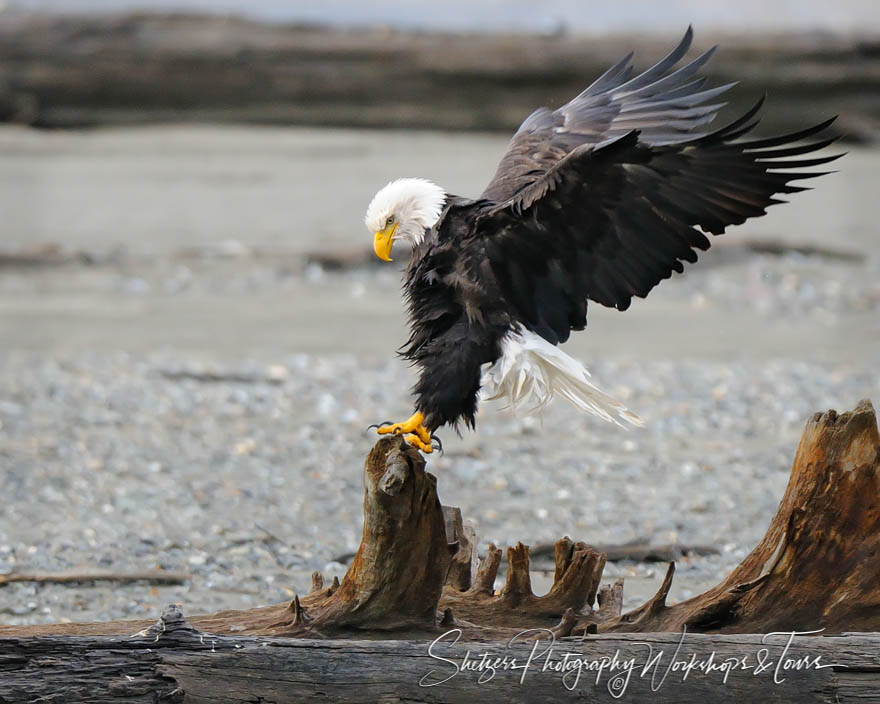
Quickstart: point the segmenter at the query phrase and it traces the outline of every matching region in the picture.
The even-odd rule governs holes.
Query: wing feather
[[[575,323],[585,323],[585,298],[625,311],[633,297],[645,297],[655,285],[697,259],[697,250],[709,249],[710,242],[704,233],[721,234],[730,226],[764,214],[767,207],[782,201],[774,196],[804,189],[791,183],[813,178],[829,172],[804,170],[830,163],[843,155],[806,156],[833,143],[834,139],[820,136],[805,144],[791,144],[817,135],[832,124],[833,119],[790,134],[758,140],[739,139],[753,127],[763,99],[743,116],[714,132],[671,145],[656,145],[643,142],[637,129],[601,145],[582,145],[572,150],[538,178],[504,201],[486,206],[479,230],[488,241],[501,236],[506,243],[505,251],[487,249],[503,295],[530,328],[553,343],[566,340]]]
[[[736,83],[706,88],[706,79],[697,74],[714,54],[715,47],[680,65],[692,45],[693,33],[690,26],[676,47],[646,71],[634,73],[631,52],[599,76],[585,90],[557,109],[539,108],[526,118],[511,140],[496,173],[474,206],[480,213],[467,237],[479,240],[477,249],[512,313],[529,328],[555,345],[586,325],[587,299],[625,311],[633,297],[645,297],[655,285],[697,259],[697,252],[711,246],[707,234],[720,235],[730,226],[764,214],[769,206],[785,201],[776,196],[806,190],[800,182],[829,172],[814,170],[841,156],[813,154],[835,142],[821,133],[832,124],[834,118],[792,133],[758,139],[746,137],[758,123],[763,97],[743,115],[718,129],[707,128],[725,104],[718,99]]]
[[[639,130],[642,142],[659,146],[679,143],[693,138],[714,119],[725,103],[712,102],[736,84],[732,83],[704,90],[705,78],[695,76],[715,52],[715,47],[680,67],[676,68],[691,46],[693,33],[690,26],[676,47],[662,59],[642,73],[633,76],[632,52],[612,66],[576,97],[555,110],[540,108],[527,117],[512,139],[495,175],[480,197],[502,202],[515,195],[517,191],[545,178],[560,161],[579,148],[602,145],[621,137],[633,130]],[[547,181],[545,193],[553,187]]]

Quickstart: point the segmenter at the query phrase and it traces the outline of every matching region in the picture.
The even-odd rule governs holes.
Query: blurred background
[[[307,590],[312,569],[341,575],[361,533],[362,460],[374,439],[366,425],[409,416],[412,373],[393,353],[406,338],[399,269],[408,253],[397,250],[393,266],[375,261],[362,215],[374,192],[394,177],[423,176],[462,196],[481,192],[518,123],[538,105],[559,106],[632,48],[641,69],[665,55],[692,22],[697,37],[690,55],[721,44],[705,72],[713,85],[739,80],[719,121],[726,121],[768,93],[759,134],[799,129],[835,114],[845,156],[808,191],[724,236],[695,264],[622,314],[592,306],[589,328],[565,347],[593,370],[596,383],[621,398],[647,422],[644,430],[623,432],[555,404],[542,419],[519,419],[492,405],[482,409],[476,434],[441,433],[447,453],[429,459],[444,503],[460,506],[483,542],[547,544],[565,534],[597,544],[637,542],[705,547],[682,557],[671,596],[683,599],[720,579],[760,539],[783,491],[803,421],[815,410],[849,410],[862,396],[879,399],[880,275],[877,216],[880,120],[880,6],[869,0],[835,2],[683,1],[615,3],[492,1],[289,2],[225,0],[0,0],[0,523],[0,572],[92,568],[185,570],[191,577],[180,587],[16,584],[0,588],[0,624],[152,616],[171,601],[191,612],[266,604]],[[608,564],[607,578],[626,577],[627,607],[655,590],[664,566],[620,560]]]

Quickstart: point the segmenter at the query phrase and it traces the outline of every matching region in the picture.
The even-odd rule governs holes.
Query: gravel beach
[[[275,602],[307,590],[312,569],[342,576],[343,567],[331,558],[355,550],[361,534],[362,459],[373,440],[364,430],[369,423],[404,416],[409,410],[403,392],[410,382],[407,371],[392,363],[367,363],[353,356],[295,355],[267,369],[251,366],[210,368],[259,381],[215,382],[164,378],[163,369],[180,370],[181,360],[92,353],[61,362],[4,356],[0,380],[4,509],[0,540],[0,572],[16,569],[59,571],[76,567],[185,570],[193,577],[184,587],[8,585],[0,593],[0,612],[7,623],[151,616],[167,602],[180,602],[191,612]],[[482,543],[549,543],[565,534],[593,542],[620,543],[648,536],[653,543],[679,542],[717,546],[721,555],[683,561],[671,597],[684,598],[733,567],[762,535],[781,495],[805,418],[814,409],[849,407],[877,385],[876,372],[808,363],[592,362],[593,374],[641,415],[647,428],[627,432],[584,418],[557,402],[541,419],[518,419],[488,406],[479,417],[479,433],[460,439],[444,433],[445,454],[429,460],[444,502],[458,507],[474,521]],[[610,565],[605,576],[627,575],[629,604],[651,590],[660,575],[653,565]],[[204,359],[185,362],[188,370],[204,371]]]
[[[182,603],[186,614],[272,603],[308,590],[312,570],[342,576],[345,566],[334,559],[356,550],[361,533],[362,461],[374,438],[367,425],[409,416],[412,372],[393,355],[406,330],[396,270],[362,266],[333,272],[303,258],[307,251],[347,251],[367,244],[358,211],[372,193],[353,179],[342,184],[344,208],[331,212],[314,183],[315,211],[324,211],[330,246],[298,238],[259,257],[255,245],[280,242],[274,224],[260,223],[212,242],[198,226],[198,242],[166,230],[149,248],[115,233],[124,252],[112,258],[114,237],[106,222],[71,221],[69,238],[49,236],[5,193],[17,226],[6,253],[53,241],[69,250],[96,252],[93,262],[4,267],[0,276],[0,571],[164,568],[191,575],[184,585],[114,584],[40,585],[23,582],[0,587],[0,624],[154,617],[166,603]],[[713,546],[719,554],[682,559],[670,595],[671,601],[685,598],[720,580],[761,538],[786,485],[797,442],[808,415],[830,408],[846,411],[866,396],[880,401],[880,266],[871,211],[845,212],[846,201],[795,200],[782,218],[735,230],[684,275],[664,283],[624,315],[591,307],[590,328],[565,349],[585,362],[598,385],[622,400],[646,422],[643,429],[625,431],[576,413],[559,400],[540,418],[517,418],[493,404],[483,404],[476,433],[441,432],[446,453],[428,458],[442,500],[474,521],[483,551],[488,542],[545,544],[565,535],[599,544],[640,540]],[[88,174],[107,177],[106,159],[135,159],[154,142],[135,131],[93,139],[47,137],[42,158],[73,178],[75,157],[99,159]],[[606,579],[626,577],[625,607],[634,606],[658,588],[664,564],[617,562],[606,567]],[[772,240],[826,246],[832,253],[759,254],[743,242]],[[82,214],[116,208],[112,191],[80,204]],[[860,151],[852,160],[860,174],[876,167],[880,154]],[[169,222],[174,210],[156,187],[150,207]],[[816,183],[816,194],[846,193],[830,176]],[[116,202],[133,196],[140,183],[120,179]],[[270,190],[286,177],[266,156]],[[394,135],[346,135],[368,147]],[[835,208],[842,213],[839,227],[816,233]],[[132,153],[112,152],[100,139],[121,140]],[[426,134],[423,146],[431,159],[441,137]],[[454,171],[455,148],[439,162],[437,170]],[[397,153],[396,174],[416,169]],[[212,131],[220,153],[230,134]],[[183,169],[180,178],[199,181],[205,175]],[[183,248],[198,245],[201,256],[182,255]],[[228,241],[219,255],[207,245]],[[548,582],[535,574],[536,592]]]

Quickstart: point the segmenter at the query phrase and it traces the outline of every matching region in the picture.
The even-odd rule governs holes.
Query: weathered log
[[[880,702],[880,636],[859,634],[817,638],[779,634],[767,637],[758,635],[621,634],[555,639],[545,630],[542,641],[499,643],[464,642],[454,627],[428,642],[290,639],[216,636],[201,633],[187,624],[178,608],[170,607],[156,624],[126,639],[97,636],[0,639],[0,702],[47,701],[73,703],[136,702],[272,702],[276,704],[315,702],[404,702],[483,703],[596,701],[665,702]]]

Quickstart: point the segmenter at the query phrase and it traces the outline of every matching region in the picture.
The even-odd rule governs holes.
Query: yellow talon
[[[433,452],[433,448],[430,442],[426,443],[421,440],[416,434],[408,434],[404,436],[405,441],[414,446],[426,454],[430,454]]]
[[[410,418],[403,422],[377,428],[378,434],[398,434],[415,433],[422,443],[429,445],[431,444],[431,434],[423,424],[424,420],[424,415],[420,412],[416,412]]]
[[[424,415],[420,412],[416,412],[410,418],[403,422],[377,428],[378,434],[404,434],[404,439],[410,444],[427,454],[433,453],[431,434],[424,425]]]

